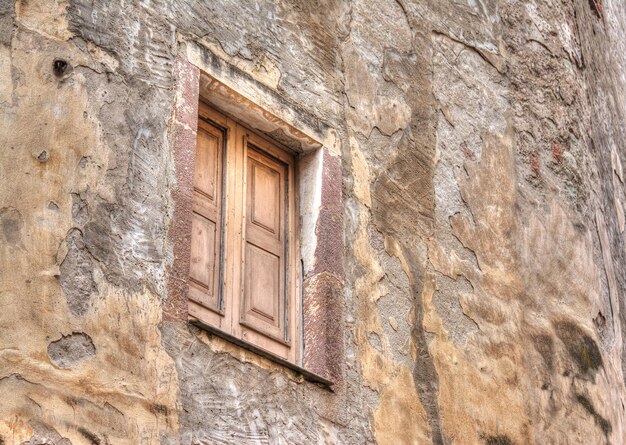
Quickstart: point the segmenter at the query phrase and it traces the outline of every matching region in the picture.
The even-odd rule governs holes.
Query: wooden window
[[[290,152],[231,118],[200,102],[193,190],[193,208],[189,289],[189,312],[191,316],[227,335],[256,346],[292,363],[298,363],[300,359],[300,300],[299,253],[295,167],[296,159]]]

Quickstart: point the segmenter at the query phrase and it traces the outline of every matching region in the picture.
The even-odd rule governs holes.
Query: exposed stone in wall
[[[0,444],[323,444],[618,444],[624,442],[626,346],[623,340],[626,254],[624,242],[624,74],[626,70],[626,11],[618,0],[473,0],[465,2],[425,1],[166,1],[0,0],[0,182]],[[186,324],[182,307],[169,308],[167,274],[176,248],[167,241],[174,224],[177,175],[172,142],[176,56],[183,59],[192,47],[230,64],[239,75],[276,94],[289,110],[303,110],[307,124],[332,128],[341,142],[346,286],[333,297],[340,299],[341,384],[332,392],[306,381],[295,373]]]
[[[51,361],[60,368],[71,368],[90,358],[96,354],[96,350],[92,340],[86,333],[73,333],[67,336],[63,336],[59,339],[50,343],[47,349],[48,355]]]

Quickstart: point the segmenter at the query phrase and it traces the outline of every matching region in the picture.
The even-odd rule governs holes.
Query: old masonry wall
[[[624,205],[626,14],[622,0],[342,0],[109,0],[0,0],[0,444],[188,444],[431,444],[435,445],[618,444],[626,443],[624,349],[626,265]],[[345,286],[341,301],[342,380],[333,394],[283,368],[163,315],[173,250],[168,233],[175,215],[176,171],[170,122],[175,102],[175,60],[189,58],[190,48],[221,62],[307,116],[307,126],[334,129],[341,148],[345,247]]]

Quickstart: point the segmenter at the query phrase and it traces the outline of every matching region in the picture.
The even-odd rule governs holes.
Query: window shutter
[[[191,252],[189,298],[205,307],[217,312],[222,312],[220,297],[220,274],[222,191],[222,178],[223,134],[221,130],[203,120],[199,120],[196,147],[196,157],[194,171],[194,185]]]
[[[300,309],[298,271],[294,269],[299,253],[297,236],[297,201],[295,193],[295,158],[291,153],[249,130],[233,119],[216,111],[200,102],[194,174],[191,256],[189,280],[189,314],[219,332],[248,343],[294,363],[299,359],[300,347],[295,340],[299,335],[300,323],[297,315]]]
[[[286,342],[286,324],[287,294],[286,277],[288,226],[288,165],[258,150],[250,144],[246,144],[247,157],[246,162],[246,204],[243,285],[243,299],[241,307],[241,323],[267,336],[282,342]]]

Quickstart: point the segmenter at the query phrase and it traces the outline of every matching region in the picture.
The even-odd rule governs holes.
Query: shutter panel
[[[222,186],[223,131],[204,121],[199,119],[196,148],[196,157],[194,171],[194,185],[190,275],[189,298],[205,307],[217,312],[221,312],[220,291],[221,236]]]
[[[247,150],[246,175],[246,210],[243,285],[243,296],[241,308],[241,323],[265,335],[282,342],[286,341],[285,329],[286,319],[286,251],[288,202],[287,194],[288,165],[261,152],[248,145]]]

